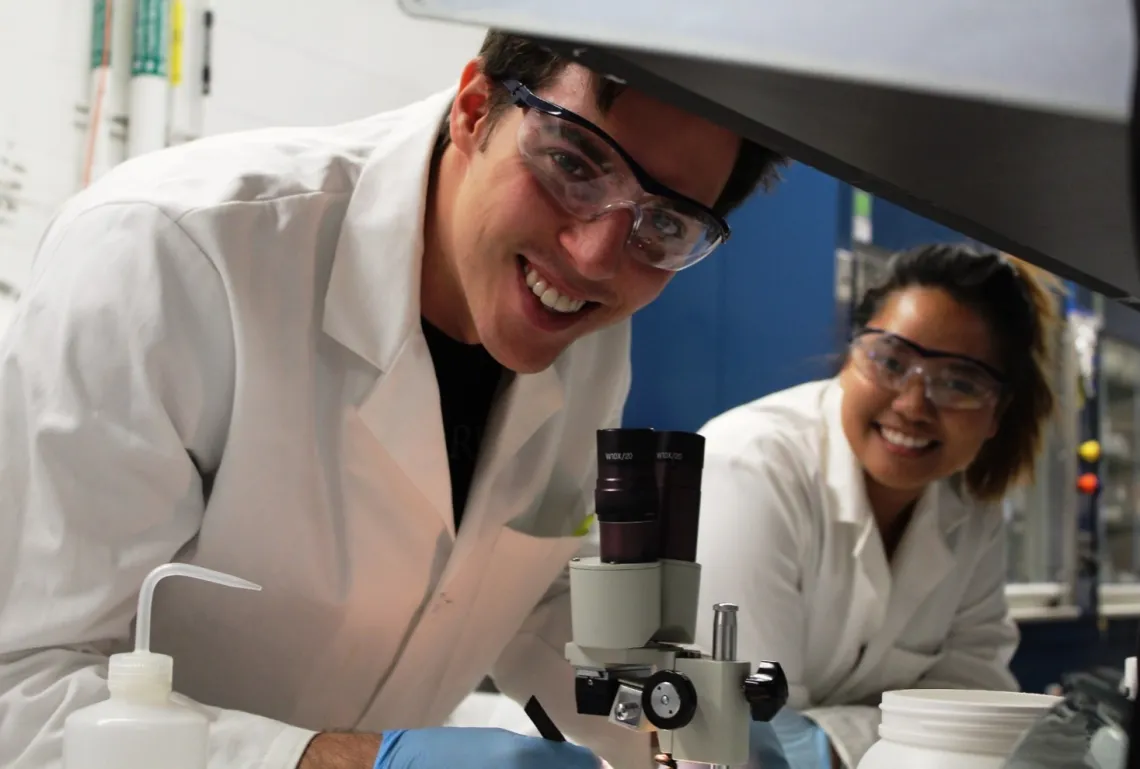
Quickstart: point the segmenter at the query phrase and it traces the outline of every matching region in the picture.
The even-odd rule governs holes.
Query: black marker
[[[550,718],[535,696],[531,696],[525,705],[524,710],[539,733],[544,739],[555,742],[566,742],[565,737]]]

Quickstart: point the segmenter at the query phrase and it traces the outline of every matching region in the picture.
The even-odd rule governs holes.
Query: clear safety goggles
[[[615,140],[585,118],[541,98],[517,81],[507,80],[502,83],[509,90],[513,103],[526,111],[518,132],[518,147],[522,158],[537,181],[567,212],[583,221],[592,221],[609,214],[628,214],[631,224],[627,242],[631,255],[650,266],[675,272],[701,261],[730,236],[729,225],[712,210],[656,181],[629,156]]]
[[[869,326],[857,333],[851,343],[852,361],[862,373],[873,381],[895,392],[903,392],[915,377],[921,377],[925,387],[926,398],[937,407],[967,410],[979,409],[997,402],[1006,386],[1001,373],[985,363],[966,356],[930,350],[902,337]]]

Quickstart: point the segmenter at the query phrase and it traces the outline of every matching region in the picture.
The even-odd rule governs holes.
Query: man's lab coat
[[[287,769],[295,765],[315,730],[414,728],[440,724],[490,670],[498,687],[518,699],[536,692],[557,723],[621,768],[651,765],[647,740],[574,712],[572,669],[561,654],[569,635],[568,599],[560,574],[581,545],[595,474],[595,430],[618,423],[630,381],[628,323],[579,340],[545,372],[515,377],[495,406],[458,538],[454,529],[447,458],[433,365],[420,326],[419,294],[424,207],[432,145],[452,94],[443,93],[404,109],[336,128],[266,130],[209,139],[124,163],[65,207],[40,244],[30,285],[0,347],[0,763],[6,769],[51,769],[59,765],[65,715],[105,697],[106,654],[129,646],[138,588],[149,570],[172,559],[194,563],[260,583],[263,592],[236,591],[187,579],[166,580],[156,594],[153,649],[175,657],[175,689],[206,707],[210,717],[210,769]]]

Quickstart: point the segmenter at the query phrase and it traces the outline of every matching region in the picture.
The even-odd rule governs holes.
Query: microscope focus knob
[[[770,721],[786,705],[789,694],[789,686],[785,675],[780,665],[773,662],[761,662],[758,667],[756,673],[747,677],[744,683],[744,694],[750,706],[752,720],[760,722]]]
[[[661,730],[675,730],[683,728],[691,722],[697,710],[697,695],[696,690],[690,679],[682,673],[670,670],[661,670],[648,677],[643,684],[642,693],[642,709],[646,717],[652,725]]]

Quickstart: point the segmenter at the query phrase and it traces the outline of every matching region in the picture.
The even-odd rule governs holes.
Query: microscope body
[[[600,557],[573,559],[569,564],[573,637],[564,654],[576,671],[577,712],[606,718],[616,727],[657,733],[659,746],[667,761],[684,761],[724,766],[748,764],[750,721],[769,721],[787,701],[787,682],[777,664],[764,662],[752,673],[749,662],[736,660],[736,606],[718,603],[714,608],[712,655],[704,654],[694,646],[699,601],[701,568],[695,559],[703,437],[688,433],[655,433],[649,430],[599,430],[599,483],[596,497],[602,547]],[[649,461],[656,467],[651,473],[644,468]]]

